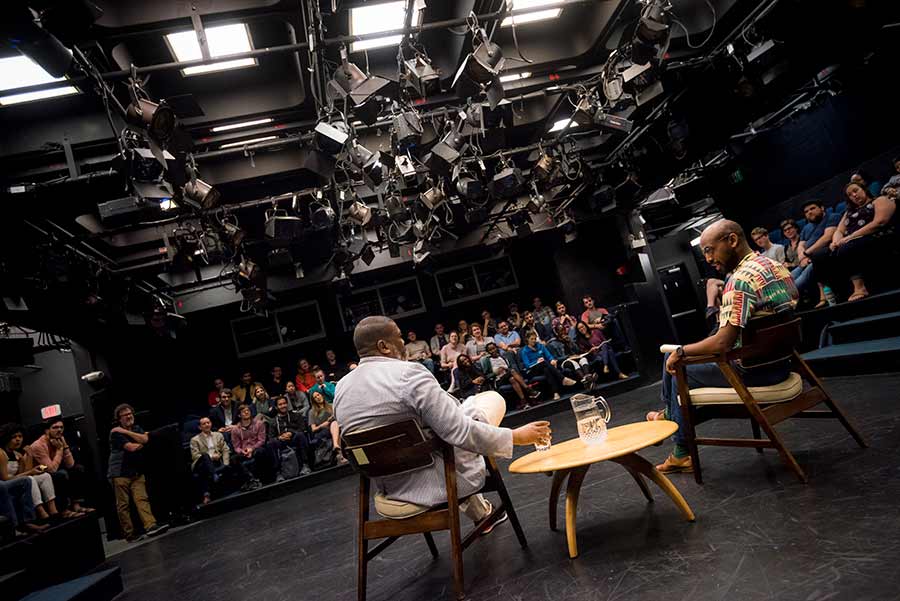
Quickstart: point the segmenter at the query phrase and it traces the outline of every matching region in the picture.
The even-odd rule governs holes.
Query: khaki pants
[[[506,407],[506,401],[497,391],[486,391],[467,398],[462,404],[463,411],[475,420],[498,426],[505,415]],[[489,514],[493,509],[491,503],[480,494],[471,495],[465,502],[460,504],[460,509],[474,522],[478,522]]]
[[[134,534],[134,529],[131,518],[130,509],[130,499],[133,499],[145,531],[156,524],[147,495],[145,478],[142,474],[134,477],[117,477],[112,479],[116,502],[116,508],[121,527],[125,538],[131,538]]]

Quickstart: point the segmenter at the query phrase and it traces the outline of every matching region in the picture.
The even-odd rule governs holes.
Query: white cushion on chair
[[[791,372],[786,380],[770,386],[748,387],[749,392],[758,403],[771,403],[788,401],[800,395],[803,389],[802,378],[796,372]],[[692,404],[696,406],[718,404],[742,404],[743,402],[737,392],[732,388],[703,387],[689,390]]]
[[[383,517],[390,519],[406,519],[423,513],[429,510],[429,507],[401,501],[390,499],[385,496],[381,493],[374,494],[374,506],[377,513]]]

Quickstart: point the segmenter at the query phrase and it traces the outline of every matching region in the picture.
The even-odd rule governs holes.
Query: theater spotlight
[[[455,87],[458,80],[464,74],[473,82],[482,86],[490,84],[498,77],[505,65],[502,49],[499,45],[491,41],[482,27],[473,30],[473,38],[474,50],[465,57],[454,79],[453,86]]]
[[[492,194],[497,197],[504,198],[510,198],[516,196],[521,190],[525,180],[521,170],[509,163],[505,163],[504,168],[497,172],[494,176],[490,184],[490,189]]]
[[[334,210],[324,201],[313,202],[309,204],[310,218],[310,222],[313,229],[320,231],[328,230],[333,226],[335,215]]]
[[[333,157],[339,154],[344,148],[349,137],[345,131],[325,122],[321,122],[314,128],[314,141],[318,149],[324,153]]]
[[[214,208],[218,206],[221,198],[219,191],[209,184],[199,179],[187,181],[183,188],[183,199],[186,204],[198,210],[206,210]]]
[[[556,171],[559,163],[557,159],[545,151],[542,150],[539,158],[532,169],[532,173],[537,180],[541,182],[545,182],[549,181]]]
[[[402,151],[420,144],[424,130],[419,113],[410,109],[396,115],[392,119],[392,131],[395,144]]]
[[[175,130],[176,120],[174,111],[164,102],[156,103],[149,100],[138,98],[127,106],[125,120],[131,125],[143,129],[152,140],[159,144],[163,144],[171,138]]]
[[[464,124],[464,120],[460,119],[450,131],[436,144],[432,148],[431,152],[426,158],[425,162],[429,169],[437,174],[449,176],[453,168],[459,161],[462,154],[466,151],[467,147],[462,131]]]
[[[642,9],[640,18],[631,47],[631,60],[638,65],[644,65],[653,60],[658,60],[663,57],[669,45],[670,31],[670,21],[668,13],[670,6],[668,0],[643,0],[645,5]]]
[[[429,210],[433,210],[442,204],[446,198],[446,196],[441,186],[433,184],[424,192],[420,195],[420,199],[422,202]]]
[[[464,198],[470,200],[481,199],[484,195],[484,187],[481,181],[468,170],[457,167],[454,171],[453,181],[455,182],[457,192]]]
[[[352,222],[360,226],[365,226],[372,220],[372,211],[370,207],[364,203],[358,200],[352,202],[347,210],[348,219]]]
[[[388,169],[382,164],[380,151],[373,153],[363,146],[358,144],[354,143],[349,153],[350,160],[354,167],[362,173],[366,183],[370,188],[374,189],[382,183]]]
[[[358,66],[349,62],[347,48],[343,45],[340,50],[341,62],[327,86],[326,92],[330,100],[348,101],[351,107],[358,107],[381,93],[385,92],[391,82],[384,78],[365,74]]]
[[[421,54],[417,54],[417,56],[411,59],[405,60],[403,64],[405,71],[405,79],[408,87],[414,88],[421,98],[434,95],[440,92],[440,71],[434,68],[429,59]]]

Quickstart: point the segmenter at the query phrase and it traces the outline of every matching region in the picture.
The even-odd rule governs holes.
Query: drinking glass
[[[535,451],[546,451],[550,449],[552,442],[552,434],[548,434],[547,436],[539,439],[534,443]]]
[[[607,424],[611,416],[611,411],[605,399],[601,396],[593,396],[585,394],[576,394],[571,397],[570,401],[575,415],[580,439],[587,444],[598,445],[604,443],[607,437]]]

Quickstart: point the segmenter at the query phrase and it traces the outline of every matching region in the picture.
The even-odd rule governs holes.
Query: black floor
[[[900,599],[900,453],[900,374],[828,380],[827,387],[855,419],[872,446],[861,451],[835,420],[796,420],[778,426],[810,478],[810,485],[800,484],[770,449],[762,457],[751,449],[703,448],[705,486],[697,486],[690,475],[671,476],[698,517],[694,524],[685,522],[665,495],[654,489],[655,503],[648,504],[626,472],[614,464],[598,464],[589,471],[581,493],[578,530],[581,555],[575,561],[567,558],[564,531],[550,532],[547,522],[547,498],[551,480],[543,475],[504,475],[530,543],[527,551],[520,548],[508,523],[470,548],[465,557],[466,587],[471,600],[549,600],[710,599],[802,601]],[[350,600],[356,598],[354,542],[356,478],[350,477],[218,517],[116,556],[126,582],[122,600]],[[415,601],[452,598],[446,535],[436,536],[442,558],[433,562],[421,537],[401,539],[369,565],[369,601]],[[659,404],[656,385],[611,398],[614,426],[635,421]],[[563,412],[551,417],[556,442],[578,435],[570,413]],[[749,436],[749,425],[743,421],[701,425],[701,432]],[[668,448],[648,448],[642,455],[652,460],[663,460]]]

